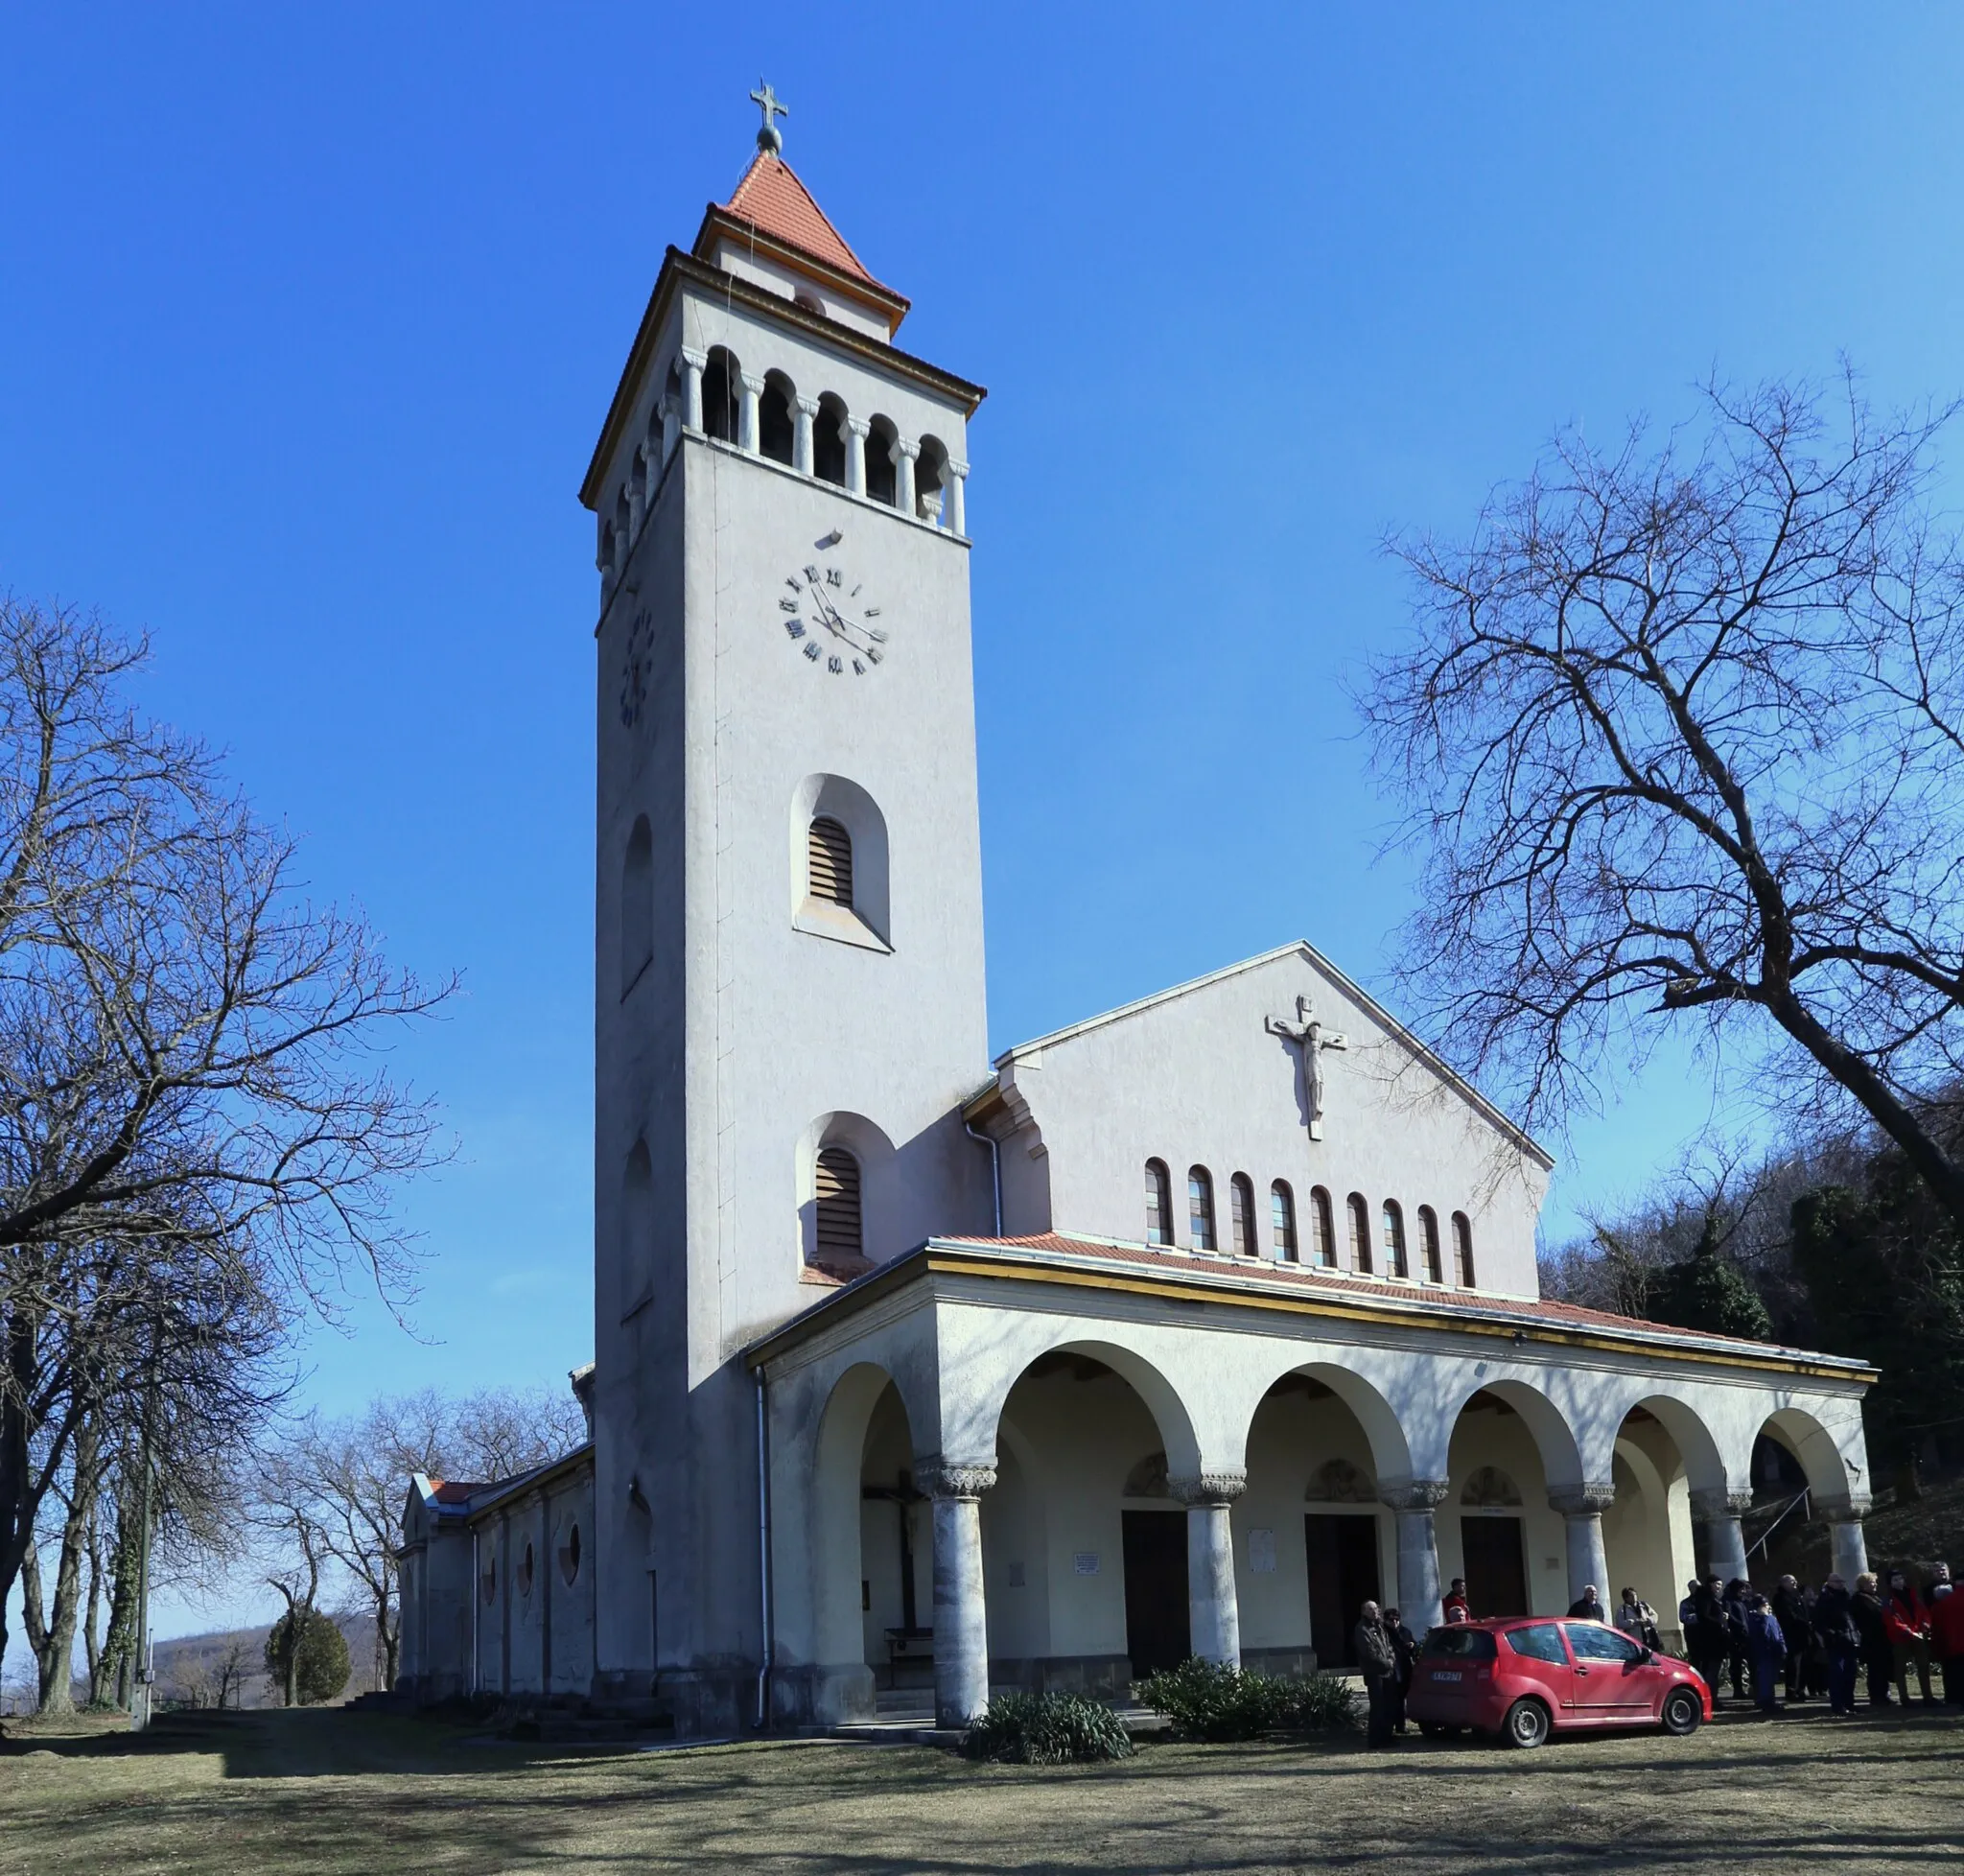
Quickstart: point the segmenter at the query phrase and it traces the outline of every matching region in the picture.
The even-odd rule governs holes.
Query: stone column
[[[949,531],[958,536],[966,536],[965,483],[970,465],[966,462],[950,458],[946,465],[945,480],[947,524]]]
[[[814,421],[819,408],[816,399],[800,396],[795,399],[795,419],[793,467],[798,473],[808,476],[814,472]]]
[[[897,443],[896,506],[906,516],[915,517],[917,508],[915,465],[920,454],[920,442],[900,437]]]
[[[670,458],[681,434],[681,417],[676,395],[672,391],[664,394],[659,407],[660,415],[659,426],[661,460],[664,467]]]
[[[1811,1500],[1811,1510],[1828,1520],[1830,1528],[1831,1567],[1852,1590],[1857,1578],[1869,1570],[1862,1519],[1872,1501],[1866,1492],[1835,1495],[1814,1495]]]
[[[630,539],[638,537],[642,528],[647,497],[652,490],[658,470],[652,459],[652,454],[644,445],[636,451],[635,462],[642,472],[639,481],[631,472],[628,481]]]
[[[1702,1488],[1690,1491],[1692,1514],[1709,1526],[1708,1571],[1718,1575],[1725,1582],[1745,1578],[1748,1572],[1741,1517],[1753,1502],[1750,1490],[1734,1491],[1723,1488]]]
[[[1616,1608],[1616,1591],[1610,1586],[1601,1514],[1615,1501],[1614,1484],[1602,1482],[1586,1482],[1578,1486],[1549,1489],[1548,1504],[1565,1517],[1569,1595],[1571,1603],[1579,1600],[1585,1586],[1594,1585],[1606,1609]]]
[[[1382,1489],[1379,1498],[1396,1513],[1398,1606],[1406,1626],[1419,1635],[1443,1621],[1434,1515],[1437,1507],[1445,1501],[1450,1488],[1445,1480],[1414,1480]],[[1344,1611],[1345,1624],[1356,1622],[1356,1611]]]
[[[746,453],[758,455],[760,447],[759,403],[764,387],[764,378],[746,372],[738,372],[741,394],[739,410],[738,446]]]
[[[1212,1664],[1240,1667],[1239,1621],[1230,1507],[1247,1488],[1244,1472],[1219,1472],[1169,1480],[1170,1493],[1187,1506],[1190,1647],[1193,1654]]]
[[[932,1501],[932,1581],[936,1724],[947,1729],[964,1727],[988,1705],[989,1692],[987,1619],[979,1523],[979,1496],[996,1482],[994,1465],[959,1465],[932,1462],[917,1469],[916,1486],[929,1493]]]
[[[682,368],[682,397],[681,423],[686,430],[700,434],[704,430],[702,389],[703,375],[708,362],[706,353],[685,347],[677,353]]]
[[[846,487],[851,492],[862,495],[866,492],[865,447],[871,429],[870,421],[849,416],[846,420]]]

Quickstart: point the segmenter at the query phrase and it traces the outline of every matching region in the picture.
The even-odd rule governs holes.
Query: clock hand
[[[852,636],[853,625],[820,589],[813,587],[810,592],[821,613],[821,621],[833,635],[853,649],[863,653],[871,649],[871,645],[858,644]]]

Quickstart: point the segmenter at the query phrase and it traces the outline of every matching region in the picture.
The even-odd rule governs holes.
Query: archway
[[[1475,1616],[1562,1613],[1569,1605],[1565,1516],[1550,1505],[1550,1488],[1578,1485],[1581,1469],[1576,1442],[1559,1412],[1546,1396],[1521,1383],[1504,1381],[1480,1387],[1463,1402],[1454,1422],[1448,1449],[1447,1499],[1435,1519],[1441,1580],[1462,1579]]]

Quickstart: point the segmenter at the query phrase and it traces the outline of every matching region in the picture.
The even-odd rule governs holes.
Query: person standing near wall
[[[1898,1697],[1906,1707],[1909,1702],[1908,1677],[1913,1668],[1919,1681],[1922,1702],[1930,1703],[1933,1698],[1929,1674],[1930,1653],[1930,1619],[1923,1599],[1903,1571],[1890,1573],[1888,1594],[1883,1605],[1883,1621],[1892,1653]]]
[[[1876,1577],[1866,1572],[1859,1576],[1851,1601],[1851,1613],[1859,1640],[1859,1650],[1867,1679],[1869,1701],[1872,1706],[1891,1705],[1889,1686],[1893,1669],[1893,1651],[1886,1628]]]
[[[1947,1593],[1936,1593],[1938,1586],[1933,1586],[1933,1602],[1930,1614],[1932,1649],[1940,1659],[1944,1679],[1946,1703],[1964,1707],[1964,1593],[1952,1586]]]
[[[1804,1597],[1795,1576],[1782,1575],[1771,1598],[1771,1609],[1786,1639],[1784,1669],[1787,1700],[1790,1704],[1804,1699],[1807,1658],[1811,1639]]]
[[[1368,1600],[1362,1605],[1361,1615],[1354,1632],[1354,1645],[1361,1674],[1365,1679],[1368,1703],[1368,1747],[1374,1748],[1390,1743],[1393,1737],[1391,1715],[1395,1695],[1396,1656],[1394,1646],[1383,1624],[1378,1604]]]
[[[1812,1613],[1812,1632],[1825,1653],[1831,1712],[1853,1715],[1861,1640],[1852,1611],[1852,1597],[1841,1575],[1831,1573],[1817,1596]]]
[[[1774,1716],[1781,1668],[1788,1658],[1788,1640],[1777,1618],[1765,1596],[1755,1591],[1746,1600],[1746,1621],[1752,1679],[1757,1705],[1764,1716]]]

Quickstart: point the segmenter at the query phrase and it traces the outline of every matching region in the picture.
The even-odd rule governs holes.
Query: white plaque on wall
[[[1075,1573],[1080,1576],[1094,1576],[1099,1574],[1100,1564],[1099,1554],[1095,1552],[1081,1552],[1074,1555],[1074,1565]]]

